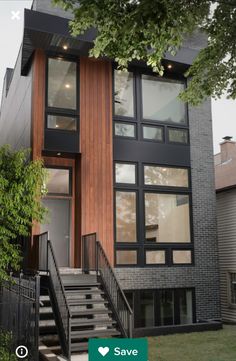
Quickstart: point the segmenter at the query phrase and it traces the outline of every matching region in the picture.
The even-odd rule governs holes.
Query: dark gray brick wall
[[[189,117],[191,152],[191,170],[192,192],[192,207],[193,221],[195,266],[186,267],[144,268],[117,268],[116,273],[124,289],[133,289],[194,287],[196,292],[196,309],[197,319],[213,319],[220,318],[219,283],[218,262],[216,228],[216,217],[214,175],[211,110],[211,106],[210,99],[198,107],[189,107]]]

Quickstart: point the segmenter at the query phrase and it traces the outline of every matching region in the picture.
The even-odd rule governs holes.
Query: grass
[[[149,346],[149,361],[236,361],[236,326],[225,325],[223,329],[218,331],[201,332],[186,334],[180,334],[164,336],[152,337],[148,338]]]

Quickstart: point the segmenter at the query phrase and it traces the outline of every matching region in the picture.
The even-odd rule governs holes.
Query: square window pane
[[[145,139],[159,141],[163,141],[163,129],[162,127],[158,127],[152,126],[154,127],[148,126],[144,126],[143,124],[143,138]]]
[[[186,243],[190,242],[190,229],[189,206],[189,196],[187,195],[167,194],[145,193],[145,221],[146,241],[152,242],[163,243],[175,242],[178,243]]]
[[[179,296],[180,316],[180,324],[189,324],[193,323],[193,314],[192,295],[192,290],[179,290]]]
[[[173,325],[174,323],[174,292],[171,290],[161,290],[160,293],[160,317],[161,317],[160,321],[160,325],[162,326],[169,325]]]
[[[156,185],[165,186],[186,187],[188,187],[188,171],[187,169],[179,168],[165,167],[153,166],[144,166],[144,180],[146,185],[153,185],[158,186]]]
[[[56,59],[50,58],[48,61],[48,106],[51,107],[70,109],[76,109],[76,100],[77,96],[76,91],[76,63],[62,59]]]
[[[70,173],[69,169],[61,169],[47,168],[48,174],[47,184],[46,185],[48,190],[48,194],[69,194],[70,192]]]
[[[135,164],[116,163],[115,166],[115,179],[116,183],[120,183],[135,184],[136,182],[136,168]]]
[[[137,242],[136,225],[136,192],[127,192],[117,191],[116,194],[116,242]]]
[[[182,129],[180,129],[168,128],[168,136],[169,142],[177,143],[188,144],[188,130]]]
[[[165,251],[163,250],[150,250],[146,251],[146,264],[165,264]]]
[[[126,137],[135,138],[135,125],[133,124],[123,123],[119,122],[115,122],[115,135],[117,136]]]
[[[47,128],[54,129],[70,130],[75,131],[77,128],[77,123],[76,118],[72,117],[68,117],[59,115],[47,115]]]
[[[133,87],[133,73],[127,72],[122,72],[115,70],[115,92],[114,96],[115,106],[115,115],[123,116],[132,117],[134,116]]]
[[[128,265],[133,265],[137,264],[137,251],[135,250],[118,250],[120,251],[116,251],[116,261],[117,265],[123,265],[121,264]]]
[[[161,79],[155,76],[142,75],[142,85],[143,107],[143,118],[157,121],[182,124],[186,124],[186,113],[185,104],[178,97],[179,93],[184,90],[184,84],[181,82]]]
[[[173,250],[173,263],[176,264],[191,264],[192,262],[192,257],[191,250]]]
[[[154,326],[154,301],[153,292],[151,291],[141,291],[140,294],[140,327],[150,327]]]

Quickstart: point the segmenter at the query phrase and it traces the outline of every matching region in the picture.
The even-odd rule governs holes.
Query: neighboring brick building
[[[50,230],[50,235],[60,267],[81,267],[81,236],[92,232],[96,232],[134,311],[134,328],[137,336],[167,332],[196,330],[207,325],[207,321],[220,320],[220,307],[215,198],[211,103],[209,99],[198,107],[187,106],[179,100],[178,95],[187,85],[184,74],[198,53],[207,43],[204,35],[197,33],[185,43],[176,56],[167,55],[163,62],[165,69],[165,76],[161,79],[141,62],[134,62],[127,73],[116,72],[113,60],[93,59],[88,57],[95,31],[89,31],[75,39],[70,36],[68,29],[69,14],[51,7],[49,0],[34,1],[33,10],[25,11],[25,25],[23,42],[14,72],[8,70],[5,80],[0,122],[1,144],[8,142],[15,147],[31,145],[33,158],[43,158],[51,177],[48,185],[49,193],[43,201],[51,211],[51,223],[33,232]],[[213,322],[210,327],[220,326]]]
[[[230,137],[223,137],[224,141],[220,145],[220,153],[215,155],[215,174],[216,184],[217,206],[218,239],[219,249],[220,279],[221,301],[222,317],[223,321],[236,323],[236,142]]]

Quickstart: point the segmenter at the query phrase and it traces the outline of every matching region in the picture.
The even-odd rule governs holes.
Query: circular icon
[[[25,358],[28,354],[28,350],[26,346],[21,345],[17,347],[15,353],[17,357],[21,359]]]

